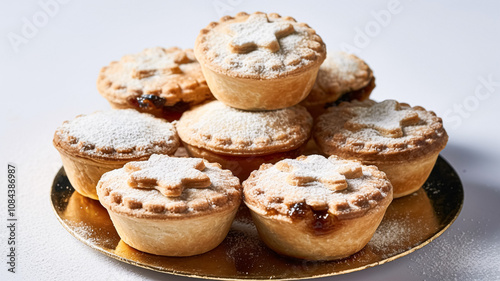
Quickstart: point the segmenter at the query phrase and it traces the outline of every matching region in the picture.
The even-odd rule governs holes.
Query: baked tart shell
[[[306,220],[313,218],[306,218],[299,220],[293,220],[282,215],[277,215],[271,216],[254,207],[246,202],[251,212],[252,218],[257,228],[259,235],[266,245],[278,253],[295,258],[310,260],[334,260],[348,257],[359,251],[369,242],[383,218],[388,205],[392,201],[392,197],[388,197],[375,208],[370,209],[365,215],[359,217],[348,219],[337,219],[333,226],[329,226],[329,230],[323,233],[318,234]]]
[[[274,79],[259,79],[240,77],[233,77],[213,70],[202,63],[201,68],[212,94],[220,101],[232,107],[245,110],[272,110],[284,108],[296,105],[306,98],[315,83],[320,64],[309,68],[303,72],[288,76]],[[286,93],[286,95],[278,94],[280,93]]]
[[[124,242],[130,246],[141,251],[157,255],[170,256],[190,256],[205,253],[217,247],[224,239],[229,231],[232,222],[237,212],[238,208],[231,208],[219,213],[216,215],[211,214],[203,216],[197,216],[180,219],[148,220],[141,219],[116,213],[108,209],[110,217],[119,235]]]
[[[385,172],[393,187],[394,198],[399,198],[411,194],[419,189],[423,186],[430,174],[436,162],[439,155],[439,151],[432,154],[423,156],[417,159],[413,159],[410,161],[395,161],[391,162],[377,161],[360,161],[366,165],[376,165],[380,170]]]
[[[93,199],[98,200],[96,189],[97,184],[104,173],[123,167],[127,162],[135,160],[140,160],[142,159],[114,160],[104,160],[85,158],[74,154],[68,153],[54,142],[54,146],[58,149],[66,173],[69,181],[76,191],[82,195]]]

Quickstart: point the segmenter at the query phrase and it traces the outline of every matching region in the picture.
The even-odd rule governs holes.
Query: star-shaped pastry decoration
[[[132,78],[137,79],[142,79],[150,77],[159,74],[167,75],[176,74],[181,74],[182,72],[178,64],[170,62],[166,62],[159,65],[142,65],[133,69],[132,72]]]
[[[360,164],[356,162],[343,160],[333,157],[328,159],[322,156],[316,155],[312,155],[292,159],[286,159],[281,161],[276,164],[276,168],[283,172],[288,172],[287,181],[288,184],[296,186],[305,186],[315,182],[322,183],[325,187],[334,191],[337,191],[346,189],[348,185],[346,179],[350,179],[357,178],[362,176],[362,169]]]
[[[160,74],[164,75],[179,74],[183,73],[179,65],[193,62],[183,50],[171,52],[162,48],[152,48],[147,50],[150,54],[147,56],[136,56],[133,60],[137,65],[132,71],[132,78],[137,79],[143,79],[155,75]]]
[[[402,110],[398,102],[394,100],[386,100],[382,102],[377,103],[370,107],[361,107],[353,108],[352,112],[359,113],[353,118],[349,120],[344,124],[344,128],[353,131],[357,131],[366,128],[371,128],[376,130],[383,136],[393,138],[404,137],[403,127],[416,124],[421,121],[417,112],[411,109],[407,110]]]
[[[185,188],[205,188],[211,185],[210,179],[206,174],[202,172],[206,167],[202,159],[192,158],[181,158],[171,157],[164,155],[152,155],[148,161],[129,162],[123,168],[129,173],[128,183],[131,187],[145,189],[156,189],[164,195],[168,197],[176,197],[180,196]]]
[[[230,42],[229,47],[233,53],[248,53],[258,48],[265,48],[272,52],[277,52],[280,48],[278,39],[289,35],[295,31],[293,25],[289,23],[276,21],[270,22],[266,14],[261,13],[250,15],[246,21],[232,24],[228,28],[233,32],[234,36]]]
[[[179,67],[178,65],[169,65],[171,66],[167,66],[160,69],[141,69],[137,68],[133,70],[132,74],[132,78],[137,79],[142,79],[150,77],[159,74],[171,75],[172,74],[178,74],[182,73],[182,71]]]

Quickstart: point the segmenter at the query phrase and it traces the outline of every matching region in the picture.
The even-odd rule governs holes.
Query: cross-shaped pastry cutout
[[[353,161],[342,160],[333,156],[328,159],[322,156],[316,155],[298,157],[297,159],[286,159],[281,161],[276,164],[276,168],[280,171],[289,173],[286,180],[288,184],[296,186],[305,186],[311,183],[317,182],[321,183],[326,187],[334,191],[337,191],[346,189],[348,185],[346,179],[351,179],[363,176],[362,171],[361,164]]]
[[[411,109],[407,110],[401,110],[401,107],[397,101],[393,100],[386,100],[382,102],[377,103],[370,107],[360,107],[352,108],[355,113],[359,113],[355,117],[349,120],[344,124],[344,128],[353,131],[357,131],[366,128],[371,128],[377,130],[383,137],[397,138],[404,137],[403,126],[414,125],[421,121],[417,112]]]
[[[248,53],[258,48],[264,48],[274,53],[280,49],[278,39],[287,36],[295,31],[293,25],[289,23],[276,21],[272,22],[269,21],[267,15],[262,13],[251,14],[246,21],[238,23],[234,23],[229,26],[229,29],[235,34],[229,45],[229,47],[233,53]]]
[[[151,156],[148,161],[132,162],[127,163],[124,168],[129,174],[128,183],[131,187],[145,189],[156,189],[164,195],[168,197],[176,197],[180,196],[185,188],[205,188],[211,185],[210,179],[206,174],[202,172],[206,167],[202,159],[192,158],[178,158],[155,154]]]

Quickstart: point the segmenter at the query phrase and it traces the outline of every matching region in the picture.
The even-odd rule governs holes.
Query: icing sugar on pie
[[[445,147],[448,137],[442,123],[442,119],[436,116],[435,112],[427,111],[419,106],[411,107],[407,104],[391,100],[386,100],[380,103],[370,100],[361,102],[355,101],[349,103],[345,102],[336,107],[329,108],[326,113],[318,117],[314,132],[314,137],[320,149],[327,155],[335,155],[348,159],[357,159],[366,164],[378,166],[380,170],[386,172],[394,187],[394,194],[396,198],[409,194],[421,187],[429,175],[441,150]]]
[[[156,47],[148,48],[137,54],[125,55],[118,61],[111,62],[110,65],[102,68],[97,81],[97,87],[102,96],[106,98],[113,108],[133,108],[143,112],[150,113],[158,117],[164,117],[168,119],[178,119],[181,113],[191,106],[213,98],[207,85],[199,64],[196,59],[191,49],[167,48]]]
[[[216,163],[210,163],[202,159],[192,158],[178,158],[165,155],[152,155],[148,161],[132,162],[127,163],[123,168],[114,170],[103,175],[97,187],[100,202],[107,209],[120,237],[129,245],[142,251],[158,255],[177,256],[188,256],[204,253],[216,247],[226,236],[241,200],[241,189],[239,181],[230,171],[221,169],[220,165]]]
[[[302,156],[296,159],[285,159],[273,165],[265,163],[243,183],[244,193],[244,201],[251,211],[255,223],[264,242],[271,248],[279,253],[298,258],[317,260],[328,260],[346,257],[360,250],[367,244],[382,219],[386,209],[392,200],[392,187],[386,176],[374,166],[366,166],[356,161],[340,159],[335,156],[328,158],[318,155]]]
[[[326,51],[325,46],[320,36],[306,24],[296,22],[292,17],[282,17],[276,13],[268,14],[257,12],[252,14],[238,13],[235,17],[225,16],[218,22],[212,22],[206,28],[202,29],[195,43],[195,54],[201,65],[208,84],[214,95],[217,99],[235,108],[250,110],[269,110],[283,108],[295,105],[307,96],[314,82],[320,65],[326,57]]]
[[[342,95],[356,91],[368,86],[374,78],[373,73],[369,66],[362,60],[353,54],[349,54],[339,51],[334,52],[329,52],[325,60],[321,65],[316,82],[309,96],[304,100],[303,104],[312,104],[333,102],[340,98]]]
[[[205,147],[215,152],[232,155],[250,155],[269,154],[275,152],[280,152],[296,148],[303,144],[309,137],[312,126],[312,119],[306,110],[301,105],[279,110],[254,112],[241,110],[230,107],[218,101],[212,101],[185,113],[179,121],[177,127],[182,140],[190,144]]]
[[[218,101],[212,101],[186,112],[178,122],[177,127],[180,137],[189,153],[193,156],[207,159],[212,162],[218,162],[225,168],[232,170],[234,174],[243,180],[263,163],[273,163],[285,158],[293,158],[300,155],[310,135],[313,122],[311,117],[305,108],[301,106],[295,106],[283,109],[271,111],[246,111],[233,108]]]
[[[361,101],[367,99],[375,87],[375,78],[371,69],[363,60],[354,55],[339,51],[334,52],[329,52],[325,60],[320,67],[316,81],[307,98],[300,103],[305,106],[314,117],[318,116],[324,112],[326,107],[330,106],[337,101],[341,100],[348,101],[356,99]]]
[[[72,185],[78,192],[85,196],[97,199],[95,187],[102,174],[113,169],[119,168],[129,161],[143,160],[154,154],[174,154],[180,143],[174,125],[162,119],[156,118],[149,114],[141,113],[131,109],[119,110],[100,111],[87,115],[81,115],[72,120],[65,122],[55,131],[53,143],[60,153],[65,170]]]
[[[322,40],[310,27],[303,23],[297,23],[292,17],[282,17],[276,14],[267,14],[258,12],[249,15],[245,13],[239,13],[234,17],[224,16],[219,23],[212,23],[202,30],[198,39],[197,56],[200,49],[207,52],[200,60],[205,64],[234,76],[250,78],[261,78],[266,79],[289,75],[299,72],[301,68],[321,64],[326,54]]]

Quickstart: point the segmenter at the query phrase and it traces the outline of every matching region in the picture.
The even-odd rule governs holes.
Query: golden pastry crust
[[[310,91],[316,79],[318,70],[326,55],[325,45],[315,31],[305,24],[296,22],[293,18],[257,12],[252,14],[240,13],[233,17],[227,16],[222,18],[218,23],[212,22],[206,28],[202,29],[195,43],[195,54],[201,65],[203,73],[214,96],[220,101],[234,108],[253,111],[282,109],[296,105],[305,98]]]
[[[320,67],[316,81],[310,93],[305,100],[300,103],[305,106],[324,105],[336,101],[343,95],[367,87],[374,78],[373,73],[369,66],[363,60],[352,54],[339,51],[335,52],[329,52],[325,60]]]
[[[371,209],[363,216],[345,220],[339,220],[334,217],[323,212],[304,212],[308,214],[305,219],[291,222],[274,217],[262,214],[254,210],[249,206],[253,220],[257,228],[259,235],[266,245],[279,254],[301,259],[320,261],[336,260],[346,258],[362,250],[370,241],[383,218],[386,212],[388,203]],[[311,225],[316,225],[315,231],[311,231]]]
[[[212,22],[206,28],[202,29],[196,40],[195,53],[200,63],[214,71],[233,77],[257,79],[274,79],[293,75],[318,66],[322,63],[326,55],[326,49],[321,37],[317,35],[315,31],[306,24],[296,22],[292,17],[282,17],[275,13],[266,14],[261,12],[250,14],[240,12],[235,17],[227,16],[221,18],[219,22]]]
[[[230,171],[222,170],[219,164],[208,162],[202,159],[192,158],[179,158],[154,154],[148,161],[132,162],[127,163],[123,168],[114,170],[103,175],[97,187],[97,191],[101,204],[106,208],[121,239],[129,245],[137,249],[151,254],[171,256],[190,256],[204,253],[211,250],[221,243],[227,234],[241,202],[241,187],[238,179],[232,175]]]
[[[438,157],[440,151],[436,151],[418,158],[398,161],[386,161],[382,160],[378,161],[363,161],[365,164],[376,165],[380,170],[385,172],[390,181],[393,186],[393,192],[394,198],[399,198],[411,194],[419,189],[426,181],[432,171]]]
[[[337,107],[332,107],[324,114],[318,117],[314,133],[314,137],[321,151],[328,155],[336,155],[348,159],[356,159],[367,165],[375,165],[387,175],[394,188],[394,199],[413,193],[423,185],[430,174],[440,152],[446,145],[448,138],[441,119],[434,112],[428,111],[419,106],[411,107],[407,104],[397,102],[393,100],[388,100],[378,103],[371,100],[360,102],[342,103]]]
[[[318,155],[302,156],[296,159],[285,159],[273,165],[269,164],[264,164],[243,183],[245,203],[263,214],[267,214],[271,216],[279,216],[282,220],[293,221],[295,215],[300,217],[300,213],[310,210],[319,211],[325,211],[339,219],[350,219],[362,216],[369,210],[386,201],[392,197],[392,187],[385,174],[373,166],[364,166],[359,162],[351,160],[344,160],[332,155],[328,159]]]
[[[377,161],[410,161],[428,155],[439,153],[446,145],[448,138],[441,119],[433,111],[427,111],[422,107],[418,106],[412,107],[404,103],[399,103],[393,100],[388,100],[378,103],[372,100],[366,100],[362,102],[356,101],[342,103],[338,106],[329,108],[326,113],[318,117],[313,133],[317,144],[326,155],[337,155],[344,158],[351,159],[355,158],[364,162]]]
[[[172,123],[156,118],[149,114],[141,113],[131,109],[100,111],[87,115],[80,115],[70,121],[66,121],[55,131],[53,143],[58,150],[70,155],[87,159],[97,162],[108,163],[114,161],[120,162],[136,160],[146,159],[153,154],[173,154],[180,144],[175,127]]]
[[[177,158],[164,155],[153,155],[148,161],[136,162],[129,162],[122,168],[111,171],[103,175],[97,186],[97,191],[101,204],[111,212],[129,217],[158,220],[165,219],[182,219],[201,216],[213,215],[237,208],[241,200],[241,189],[239,181],[230,171],[221,169],[221,165],[194,158]],[[167,192],[174,190],[181,192]]]
[[[252,171],[258,170],[261,165],[265,163],[269,163],[273,164],[281,160],[289,158],[295,158],[303,154],[306,145],[305,144],[293,150],[263,155],[242,156],[224,155],[209,151],[209,150],[197,147],[184,143],[184,146],[191,157],[203,158],[210,162],[215,162],[220,164],[224,169],[228,169],[242,181],[246,180]]]
[[[229,231],[237,210],[237,209],[227,209],[214,215],[187,217],[183,219],[145,219],[109,212],[110,217],[116,230],[123,241],[130,246],[138,250],[156,255],[181,257],[188,256],[199,255],[214,249],[223,241]]]
[[[125,55],[118,61],[111,62],[109,66],[103,67],[100,72],[97,82],[98,91],[116,108],[124,108],[137,107],[147,109],[148,107],[155,108],[173,106],[179,103],[186,103],[190,105],[197,104],[213,98],[207,85],[199,64],[191,49],[181,49],[176,47],[168,48],[154,47],[156,48],[148,48],[137,54]]]
[[[173,154],[176,150],[180,143],[174,125],[145,113],[140,113],[131,109],[125,110],[113,110],[93,113],[88,115],[80,115],[70,121],[65,121],[55,132],[53,142],[55,148],[59,151],[64,168],[69,180],[76,191],[85,196],[97,200],[96,186],[103,173],[122,167],[127,162],[147,159],[152,153]]]
[[[177,124],[179,135],[183,142],[221,154],[240,156],[263,155],[293,150],[301,146],[309,139],[312,126],[312,119],[306,109],[301,106],[297,106],[273,111],[249,112],[230,107],[218,101],[212,101],[185,112]]]
[[[261,239],[271,248],[279,253],[297,258],[316,260],[330,260],[344,258],[353,254],[360,250],[368,243],[381,221],[388,206],[392,200],[392,186],[385,174],[373,166],[365,166],[356,161],[342,159],[332,156],[327,159],[318,154],[280,161],[274,165],[264,164],[243,183],[244,193],[244,201],[250,210]]]

